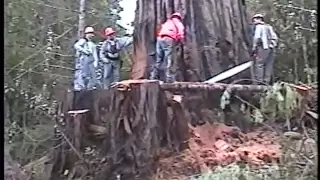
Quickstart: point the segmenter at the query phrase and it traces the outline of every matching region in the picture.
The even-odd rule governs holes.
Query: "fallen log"
[[[20,164],[19,164],[13,160],[9,152],[9,149],[7,144],[5,144],[4,155],[4,179],[7,180],[28,180],[30,179],[23,170],[22,168],[21,170]]]
[[[47,155],[31,162],[24,166],[24,168],[29,175],[30,173],[30,179],[35,180],[50,180],[50,174],[52,170],[53,164],[49,162],[51,161],[50,155]]]
[[[212,84],[200,82],[176,82],[174,83],[165,83],[161,84],[161,88],[164,90],[174,91],[175,90],[181,90],[185,91],[192,90],[198,90],[196,91],[202,90],[206,91],[215,90],[226,90],[227,88],[232,91],[244,91],[261,92],[267,90],[269,86],[259,85],[250,85],[234,84],[230,84],[218,83]]]
[[[120,90],[129,90],[129,89],[137,84],[144,83],[155,83],[160,84],[160,86],[162,90],[173,91],[188,91],[192,90],[201,91],[222,90],[226,90],[227,89],[233,91],[244,91],[261,92],[266,90],[271,87],[270,86],[262,85],[252,85],[234,84],[216,83],[194,82],[183,82],[165,83],[161,82],[163,81],[141,79],[143,80],[126,80],[116,83],[115,83],[113,87],[117,87]]]

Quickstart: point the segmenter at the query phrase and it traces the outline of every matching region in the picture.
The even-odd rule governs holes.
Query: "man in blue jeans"
[[[109,89],[112,83],[120,81],[120,73],[121,65],[120,52],[127,47],[132,44],[134,38],[130,37],[125,37],[119,38],[114,36],[116,32],[111,28],[106,28],[105,31],[106,40],[103,42],[99,53],[100,60],[102,61],[103,65],[103,71],[102,83],[103,89]]]
[[[94,37],[95,33],[93,28],[91,27],[86,27],[84,33],[84,37],[80,39],[74,44],[74,48],[76,51],[75,73],[74,76],[74,90],[78,91],[83,90],[91,90],[96,88],[96,77],[95,68],[97,67],[99,58],[96,50],[96,46],[94,42],[92,41],[92,37]]]
[[[261,14],[255,14],[252,19],[254,25],[253,30],[253,36],[252,51],[255,56],[255,60],[253,69],[254,77],[256,81],[255,83],[265,84],[269,84],[270,83],[273,72],[274,65],[275,53],[278,41],[278,37],[277,35],[274,31],[271,25],[268,24],[264,22],[264,16]]]
[[[158,34],[156,45],[156,61],[150,76],[150,79],[159,79],[159,72],[161,67],[160,67],[163,63],[166,65],[165,80],[168,84],[175,81],[175,74],[173,71],[173,69],[172,52],[176,45],[183,42],[184,36],[184,26],[181,21],[183,16],[179,13],[175,13],[171,15],[171,17],[163,24],[162,24],[161,28]]]

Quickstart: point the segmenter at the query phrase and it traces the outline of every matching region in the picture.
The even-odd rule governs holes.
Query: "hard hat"
[[[182,17],[181,13],[177,12],[173,13],[171,16],[171,18],[176,17],[180,18],[181,20],[182,18]]]
[[[89,26],[90,27],[86,27],[84,32],[85,34],[90,33],[94,33],[94,28]]]
[[[257,18],[264,18],[264,16],[263,15],[258,13],[258,14],[253,15],[252,19]]]
[[[105,31],[105,35],[108,36],[113,34],[116,32],[111,28],[106,28]]]

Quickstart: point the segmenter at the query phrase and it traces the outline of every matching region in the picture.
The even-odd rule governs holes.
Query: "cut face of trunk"
[[[245,11],[245,4],[243,0],[211,0],[203,1],[181,0],[137,0],[137,6],[134,26],[135,28],[134,37],[133,68],[132,66],[131,78],[135,79],[146,78],[149,76],[149,71],[156,56],[150,56],[155,53],[156,37],[156,32],[159,26],[174,12],[180,12],[183,16],[183,21],[186,31],[186,38],[184,47],[178,49],[177,53],[173,53],[176,69],[177,81],[203,81],[229,68],[249,60],[248,45],[249,45],[247,17]],[[237,75],[242,77],[247,74],[241,73]],[[248,73],[247,69],[244,73]]]

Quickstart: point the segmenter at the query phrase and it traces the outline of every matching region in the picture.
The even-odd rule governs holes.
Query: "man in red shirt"
[[[175,13],[170,16],[170,18],[163,24],[162,24],[161,28],[158,34],[156,46],[156,62],[153,67],[153,69],[150,76],[150,79],[159,79],[159,69],[161,65],[162,62],[165,62],[166,66],[165,73],[166,78],[165,81],[169,83],[175,81],[175,75],[172,71],[173,64],[171,55],[172,51],[176,44],[182,43],[184,38],[184,26],[181,21],[182,17],[180,13]]]

